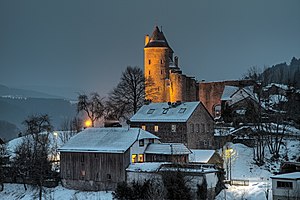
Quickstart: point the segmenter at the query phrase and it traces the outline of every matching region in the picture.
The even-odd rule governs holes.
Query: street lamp
[[[226,164],[227,180],[229,179],[230,181],[232,177],[231,174],[232,169],[231,158],[233,153],[233,149],[228,147],[227,147],[225,151]],[[229,166],[228,165],[228,159],[229,161]],[[229,169],[228,171],[228,166],[229,168]]]

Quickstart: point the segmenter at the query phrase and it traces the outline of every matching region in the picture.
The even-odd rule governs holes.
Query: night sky
[[[300,58],[300,0],[293,0],[259,0],[243,1],[239,0],[201,1],[163,1],[159,0],[145,1],[78,1],[74,0],[40,1],[19,1],[1,0],[0,5],[0,83],[12,87],[27,88],[68,96],[76,96],[76,92],[84,92],[97,91],[103,96],[117,84],[122,72],[128,65],[143,67],[143,58],[144,36],[152,33],[155,25],[162,26],[165,35],[170,45],[179,59],[180,66],[185,74],[195,76],[197,80],[215,81],[229,79],[240,79],[245,72],[252,66],[262,67],[285,62],[289,63],[292,57]]]

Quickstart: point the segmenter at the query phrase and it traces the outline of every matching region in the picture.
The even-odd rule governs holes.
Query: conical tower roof
[[[154,30],[152,34],[148,43],[149,44],[146,44],[145,48],[150,47],[166,47],[170,48],[172,52],[173,52],[173,51],[169,45],[163,33],[158,27],[157,25],[154,29]]]

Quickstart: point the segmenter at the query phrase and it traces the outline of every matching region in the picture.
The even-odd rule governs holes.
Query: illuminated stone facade
[[[156,26],[150,38],[147,34],[145,38],[144,57],[144,71],[146,82],[146,99],[150,100],[153,102],[171,102],[182,101],[187,102],[200,100],[198,99],[197,82],[193,77],[189,77],[183,74],[178,65],[178,57],[173,57],[173,51],[169,45],[162,31]]]

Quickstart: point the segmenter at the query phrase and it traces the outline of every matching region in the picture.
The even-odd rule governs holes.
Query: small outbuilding
[[[272,188],[273,200],[295,200],[300,199],[300,172],[295,172],[291,173],[288,173],[276,175],[271,177],[272,181]]]

